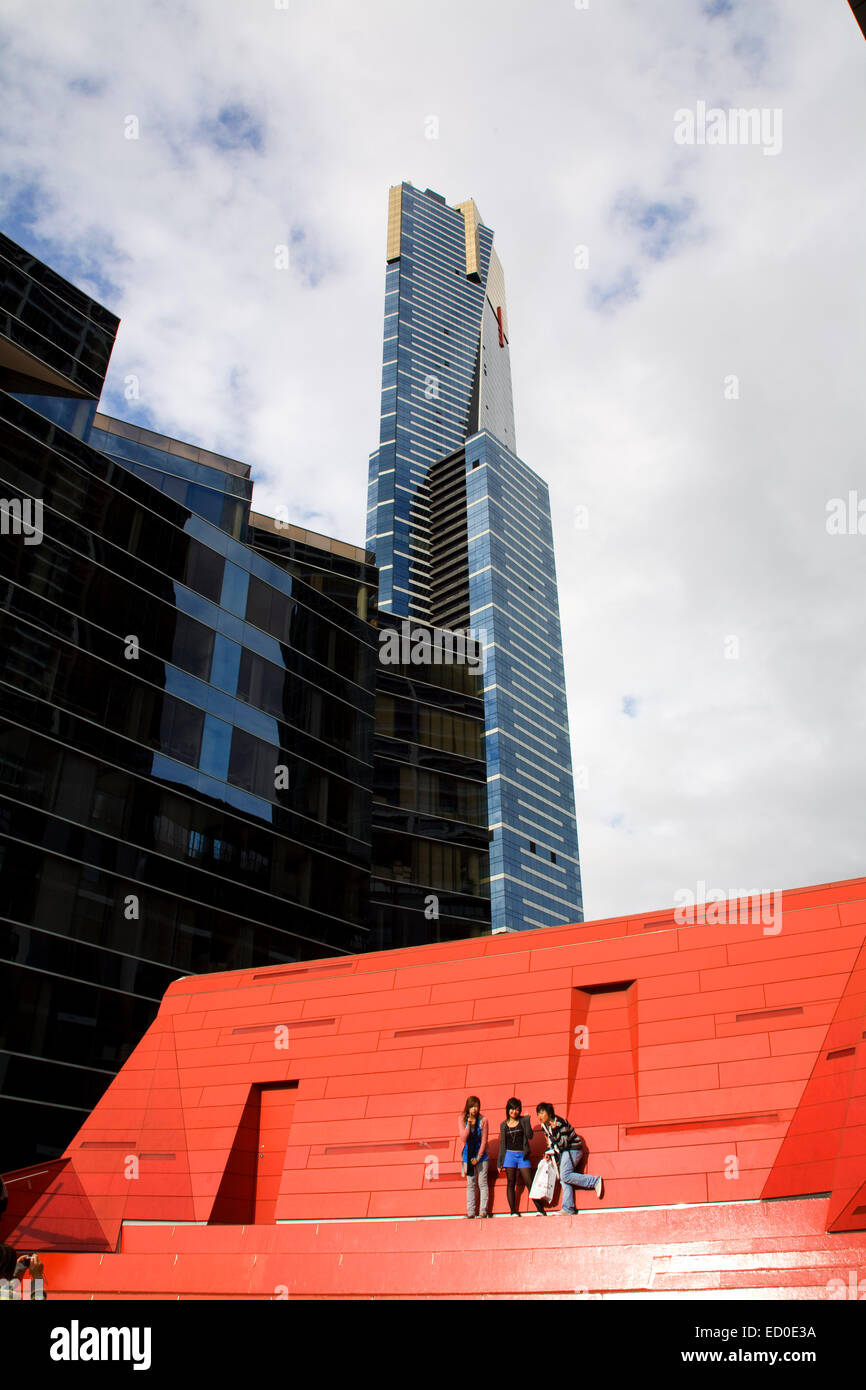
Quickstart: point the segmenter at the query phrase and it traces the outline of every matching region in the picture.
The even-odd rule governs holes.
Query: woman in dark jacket
[[[516,1180],[519,1173],[523,1186],[529,1191],[531,1177],[530,1144],[532,1135],[531,1118],[522,1115],[522,1102],[513,1097],[508,1100],[506,1107],[506,1119],[500,1124],[500,1139],[498,1161],[498,1169],[506,1172],[508,1201],[511,1215],[521,1216],[518,1206],[520,1198],[516,1190]]]

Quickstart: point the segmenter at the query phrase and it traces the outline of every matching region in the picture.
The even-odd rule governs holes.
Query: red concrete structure
[[[46,1279],[53,1296],[238,1297],[672,1296],[838,1297],[866,1277],[866,878],[779,893],[772,923],[753,900],[707,908],[707,921],[681,925],[667,912],[284,967],[184,978],[169,987],[156,1020],[60,1161],[6,1176],[12,1199],[1,1237],[20,1247],[47,1250]],[[455,1121],[468,1092],[479,1094],[495,1140],[507,1097],[517,1094],[528,1112],[548,1098],[588,1140],[588,1169],[605,1177],[605,1198],[578,1191],[578,1218],[512,1220],[501,1180],[492,1185],[494,1221],[436,1220],[465,1212]]]

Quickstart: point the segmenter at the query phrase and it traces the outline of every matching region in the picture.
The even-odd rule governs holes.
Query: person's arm
[[[530,1151],[532,1132],[531,1120],[529,1116],[523,1116],[522,1119],[524,1134],[524,1156],[527,1160],[530,1156]]]
[[[470,1133],[470,1126],[468,1120],[464,1120],[462,1115],[458,1117],[458,1135],[460,1142],[464,1143],[468,1142],[468,1138]]]
[[[501,1170],[505,1161],[506,1147],[506,1123],[504,1120],[500,1125],[500,1135],[497,1168]]]
[[[582,1149],[582,1146],[580,1137],[568,1121],[563,1121],[563,1127],[561,1145],[563,1149]]]
[[[481,1141],[476,1160],[480,1163],[482,1159],[486,1156],[487,1151],[488,1133],[488,1121],[486,1117],[483,1118],[481,1133]]]

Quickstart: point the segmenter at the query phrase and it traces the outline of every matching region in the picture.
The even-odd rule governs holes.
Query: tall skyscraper
[[[488,228],[472,200],[450,207],[440,194],[404,183],[390,189],[380,439],[370,462],[367,545],[375,554],[380,575],[379,612],[452,630],[470,629],[481,639],[486,658],[483,685],[490,841],[490,892],[493,929],[524,929],[583,920],[570,742],[548,488],[516,454],[504,274]]]

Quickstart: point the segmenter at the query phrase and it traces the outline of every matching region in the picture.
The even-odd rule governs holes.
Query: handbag
[[[558,1175],[555,1160],[545,1155],[539,1163],[532,1181],[530,1189],[530,1199],[552,1201]]]

